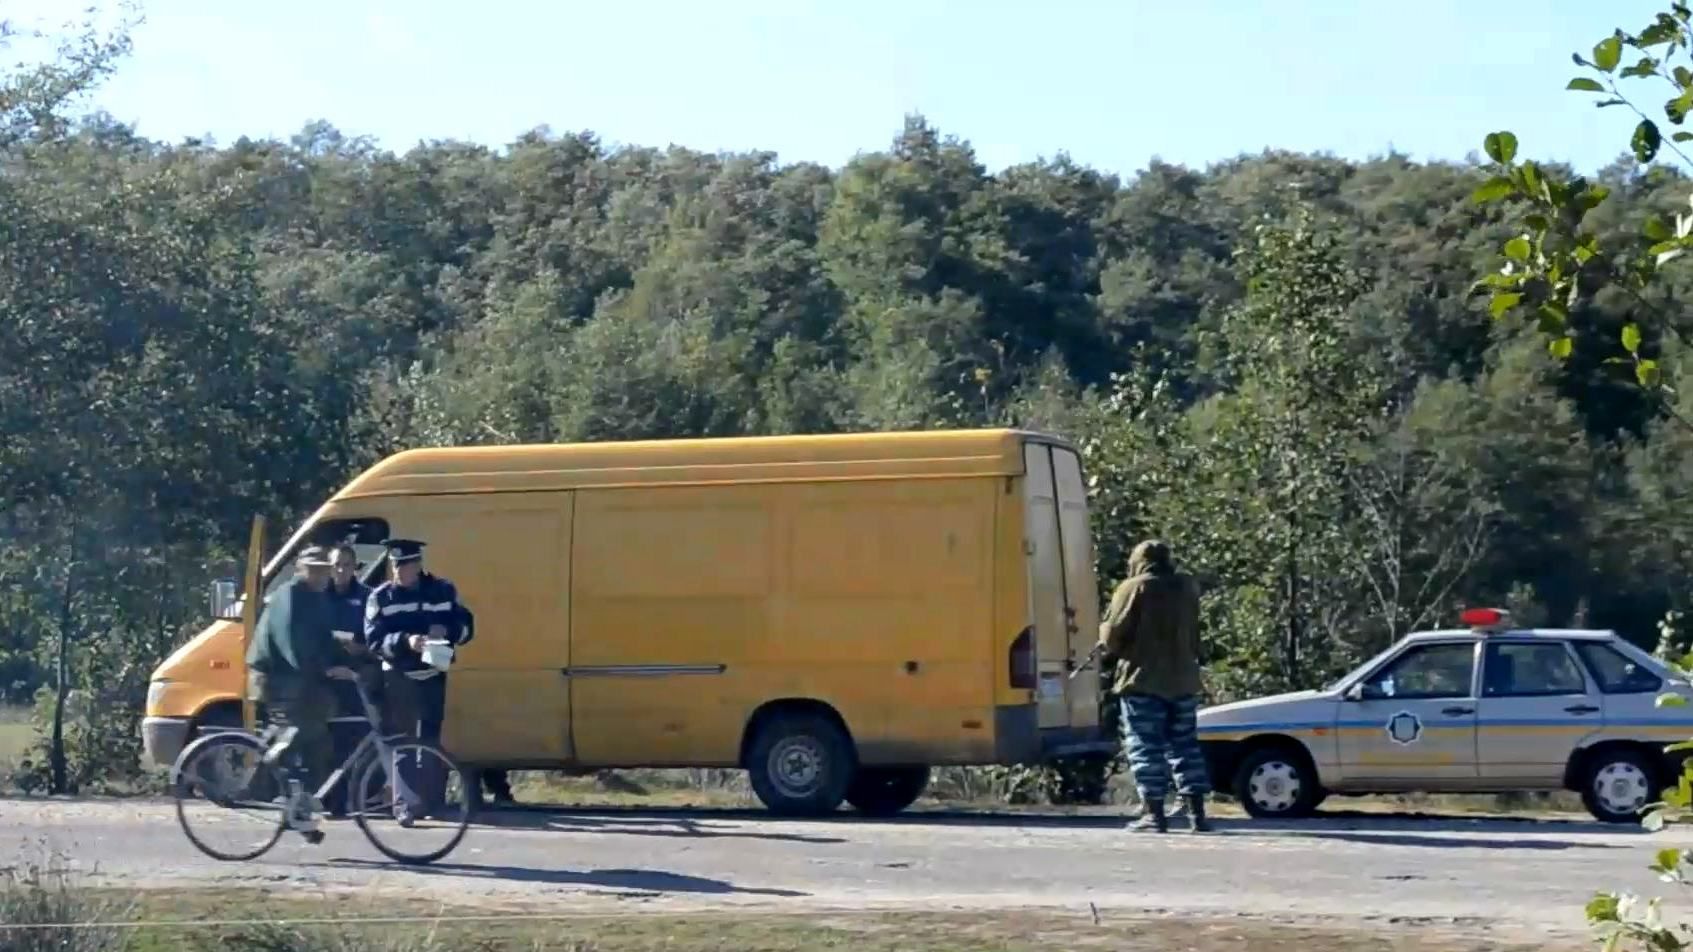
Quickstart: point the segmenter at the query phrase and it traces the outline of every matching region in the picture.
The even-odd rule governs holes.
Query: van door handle
[[[1443,715],[1454,717],[1468,715],[1474,713],[1474,708],[1466,706],[1449,706],[1442,710]]]
[[[1591,705],[1582,704],[1565,707],[1564,710],[1569,713],[1580,715],[1588,714],[1598,712],[1601,708]]]

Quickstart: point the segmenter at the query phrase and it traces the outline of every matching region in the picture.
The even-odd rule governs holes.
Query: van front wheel
[[[870,816],[892,816],[907,808],[921,796],[930,779],[929,767],[860,767],[847,789],[846,800],[860,812]]]
[[[748,764],[751,786],[762,803],[774,814],[789,816],[818,816],[834,812],[845,798],[853,769],[853,761],[848,738],[832,720],[815,714],[789,714],[775,716],[759,730],[749,752]]]

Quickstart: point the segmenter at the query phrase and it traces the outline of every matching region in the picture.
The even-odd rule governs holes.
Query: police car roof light
[[[1473,629],[1485,629],[1501,627],[1507,623],[1509,618],[1509,613],[1505,610],[1494,608],[1474,608],[1465,610],[1460,614],[1460,622]]]

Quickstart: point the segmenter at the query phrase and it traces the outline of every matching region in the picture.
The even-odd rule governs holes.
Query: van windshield
[[[345,543],[352,545],[358,559],[358,577],[368,585],[380,571],[384,552],[381,541],[390,537],[387,521],[378,518],[351,517],[328,520],[309,526],[305,532],[297,532],[273,576],[265,581],[262,601],[268,601],[270,595],[284,583],[297,575],[293,561],[299,551],[310,543],[329,547]]]

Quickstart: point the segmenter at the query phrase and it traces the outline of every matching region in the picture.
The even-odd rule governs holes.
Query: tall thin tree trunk
[[[72,612],[76,569],[73,544],[72,558],[67,563],[58,622],[58,634],[55,697],[50,743],[51,792],[56,795],[68,793],[68,767],[64,739],[64,724],[70,684],[69,658],[71,643]]]
[[[1290,542],[1286,558],[1288,593],[1288,608],[1286,642],[1284,649],[1284,662],[1289,689],[1296,688],[1300,685],[1300,638],[1301,634],[1299,598],[1300,594],[1296,543]]]

